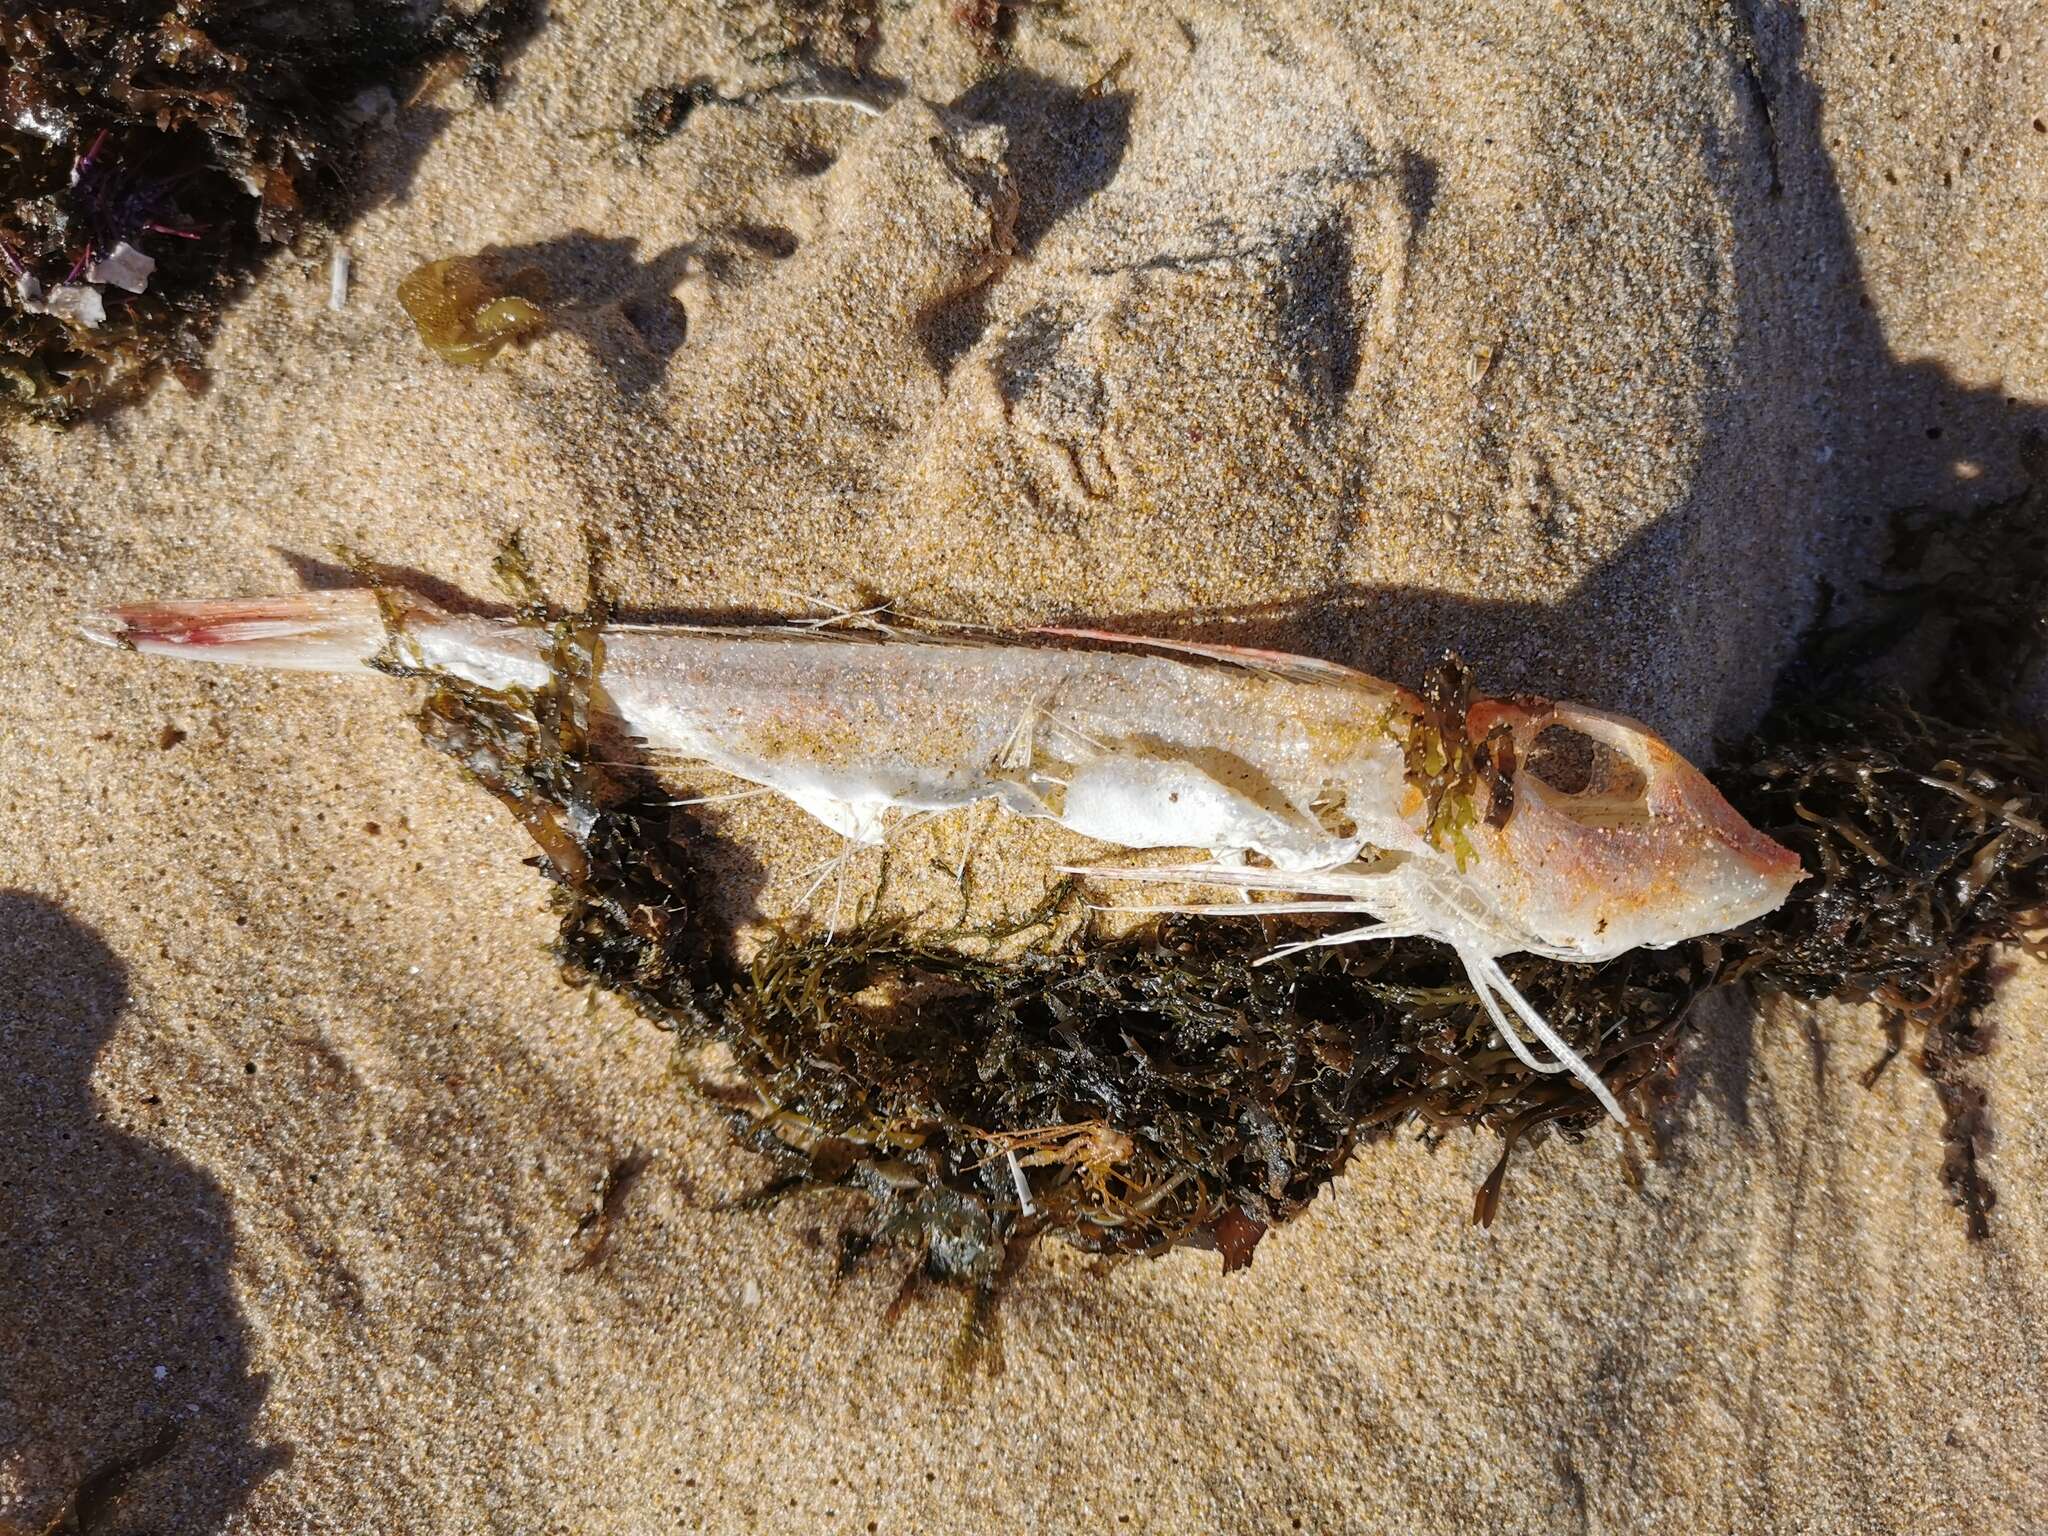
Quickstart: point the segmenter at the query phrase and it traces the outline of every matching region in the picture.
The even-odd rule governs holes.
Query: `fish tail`
[[[389,642],[391,614],[376,590],[308,592],[269,598],[156,602],[120,606],[82,616],[79,627],[87,638],[113,647],[192,660],[290,670],[340,672],[364,670]],[[409,594],[404,599],[406,617],[439,613]]]

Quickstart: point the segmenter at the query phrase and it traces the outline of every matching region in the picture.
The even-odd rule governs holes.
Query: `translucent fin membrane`
[[[254,599],[150,603],[126,606],[84,616],[79,627],[89,640],[145,653],[227,664],[322,672],[368,671],[366,663],[382,649],[388,634],[375,591],[340,591]]]

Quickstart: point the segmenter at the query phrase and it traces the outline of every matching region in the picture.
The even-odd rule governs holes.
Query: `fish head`
[[[1513,738],[1515,762],[1506,813],[1472,830],[1473,859],[1462,878],[1477,885],[1495,920],[1533,942],[1520,946],[1574,959],[1603,960],[1637,947],[1662,947],[1739,926],[1780,906],[1803,875],[1797,856],[1749,824],[1700,772],[1647,727],[1623,716],[1568,703],[1476,701],[1466,721],[1475,743],[1505,727]]]

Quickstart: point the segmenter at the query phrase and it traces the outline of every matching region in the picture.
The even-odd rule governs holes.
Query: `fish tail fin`
[[[144,653],[225,664],[323,672],[364,671],[390,640],[391,609],[376,590],[315,591],[268,598],[159,602],[124,605],[84,615],[79,624],[84,636],[98,643]],[[408,594],[402,600],[406,618],[438,616],[439,610]]]

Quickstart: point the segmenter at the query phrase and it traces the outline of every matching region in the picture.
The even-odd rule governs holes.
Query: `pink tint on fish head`
[[[1512,812],[1500,828],[1481,828],[1473,840],[1482,858],[1467,874],[1485,888],[1497,914],[1551,952],[1596,961],[1639,946],[1660,947],[1739,926],[1778,907],[1803,875],[1797,856],[1749,824],[1695,767],[1638,721],[1582,706],[1530,701],[1479,701],[1470,712],[1468,727],[1476,742],[1501,723],[1513,731],[1518,762]],[[1558,730],[1587,782],[1573,782],[1559,770],[1559,750],[1547,747]]]

